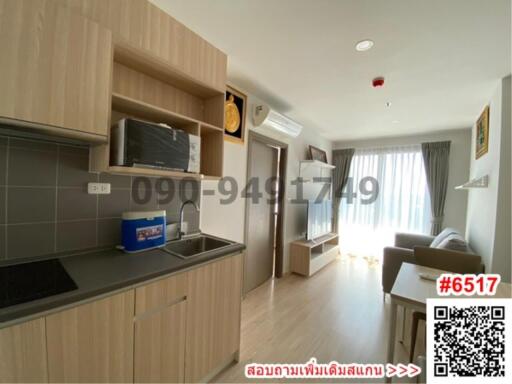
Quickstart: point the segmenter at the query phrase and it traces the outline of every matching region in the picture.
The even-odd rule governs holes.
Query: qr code
[[[428,299],[427,304],[427,355],[428,365],[427,369],[428,381],[433,383],[454,382],[464,382],[465,377],[470,382],[490,383],[511,382],[512,346],[511,329],[511,299],[481,299]]]

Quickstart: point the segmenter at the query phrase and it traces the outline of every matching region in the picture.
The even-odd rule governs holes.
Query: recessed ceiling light
[[[355,47],[357,51],[361,51],[360,52],[369,50],[370,49],[373,47],[374,43],[372,40],[367,39],[358,42]]]

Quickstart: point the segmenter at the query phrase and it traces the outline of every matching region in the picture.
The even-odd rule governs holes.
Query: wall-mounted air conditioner
[[[255,127],[262,127],[276,134],[288,136],[294,138],[298,136],[302,129],[301,125],[289,118],[271,109],[265,105],[256,105],[253,114],[253,120]]]

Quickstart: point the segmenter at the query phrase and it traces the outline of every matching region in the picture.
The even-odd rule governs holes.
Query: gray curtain
[[[447,189],[449,166],[450,141],[437,142],[422,143],[422,153],[430,197],[432,219],[431,234],[436,235],[441,231],[444,217],[444,211]]]
[[[349,149],[333,150],[333,165],[336,167],[333,171],[333,190],[334,194],[333,199],[333,231],[338,234],[338,215],[342,192],[347,182],[351,164],[355,149]]]

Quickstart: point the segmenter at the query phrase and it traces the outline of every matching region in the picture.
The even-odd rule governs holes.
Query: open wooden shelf
[[[201,140],[200,173],[196,174],[154,168],[110,166],[110,144],[99,145],[91,148],[90,171],[152,176],[158,177],[208,179],[218,180],[223,176],[224,114],[225,89],[217,89],[187,75],[158,58],[125,45],[116,43],[113,60],[113,75],[111,99],[111,126],[123,118],[133,118],[153,123],[164,123],[175,129],[180,129],[192,135],[199,136]]]
[[[112,109],[118,111],[156,123],[167,123],[174,128],[178,128],[186,130],[190,125],[199,124],[206,129],[211,130],[215,130],[223,132],[222,128],[206,123],[200,121],[156,106],[116,93],[112,93]],[[199,133],[194,134],[199,135]]]
[[[170,84],[191,94],[203,97],[211,97],[219,95],[224,96],[225,90],[215,88],[177,69],[170,66],[168,62],[157,57],[146,51],[142,51],[127,44],[117,42],[114,51],[114,61],[120,63],[137,71],[148,75],[165,83]]]
[[[223,133],[224,133],[224,129],[221,128],[214,125],[208,124],[209,123],[200,122],[201,130],[204,130],[205,132],[212,131],[219,131]]]
[[[166,123],[174,128],[181,129],[190,134],[200,136],[201,142],[200,174],[196,174],[155,168],[111,166],[109,160],[110,152],[108,144],[93,147],[91,151],[91,171],[112,173],[116,174],[161,177],[167,177],[177,179],[191,178],[199,180],[219,180],[223,175],[223,142],[224,130],[214,125],[198,121],[194,119],[117,93],[112,93],[112,110],[111,119],[113,123],[124,117],[131,117],[155,123]]]
[[[224,138],[224,130],[221,130],[217,127],[207,124],[200,123],[201,150],[201,156],[200,169],[202,174],[210,176],[210,179],[215,179],[223,177],[223,160]]]
[[[202,180],[209,181],[218,181],[223,177],[219,176],[213,176],[203,175]]]
[[[155,168],[133,167],[113,166],[109,166],[106,171],[106,172],[114,174],[126,175],[139,176],[143,176],[166,177],[176,179],[182,179],[189,178],[197,180],[201,180],[203,177],[203,175],[199,174],[176,171],[172,171],[168,170]]]

